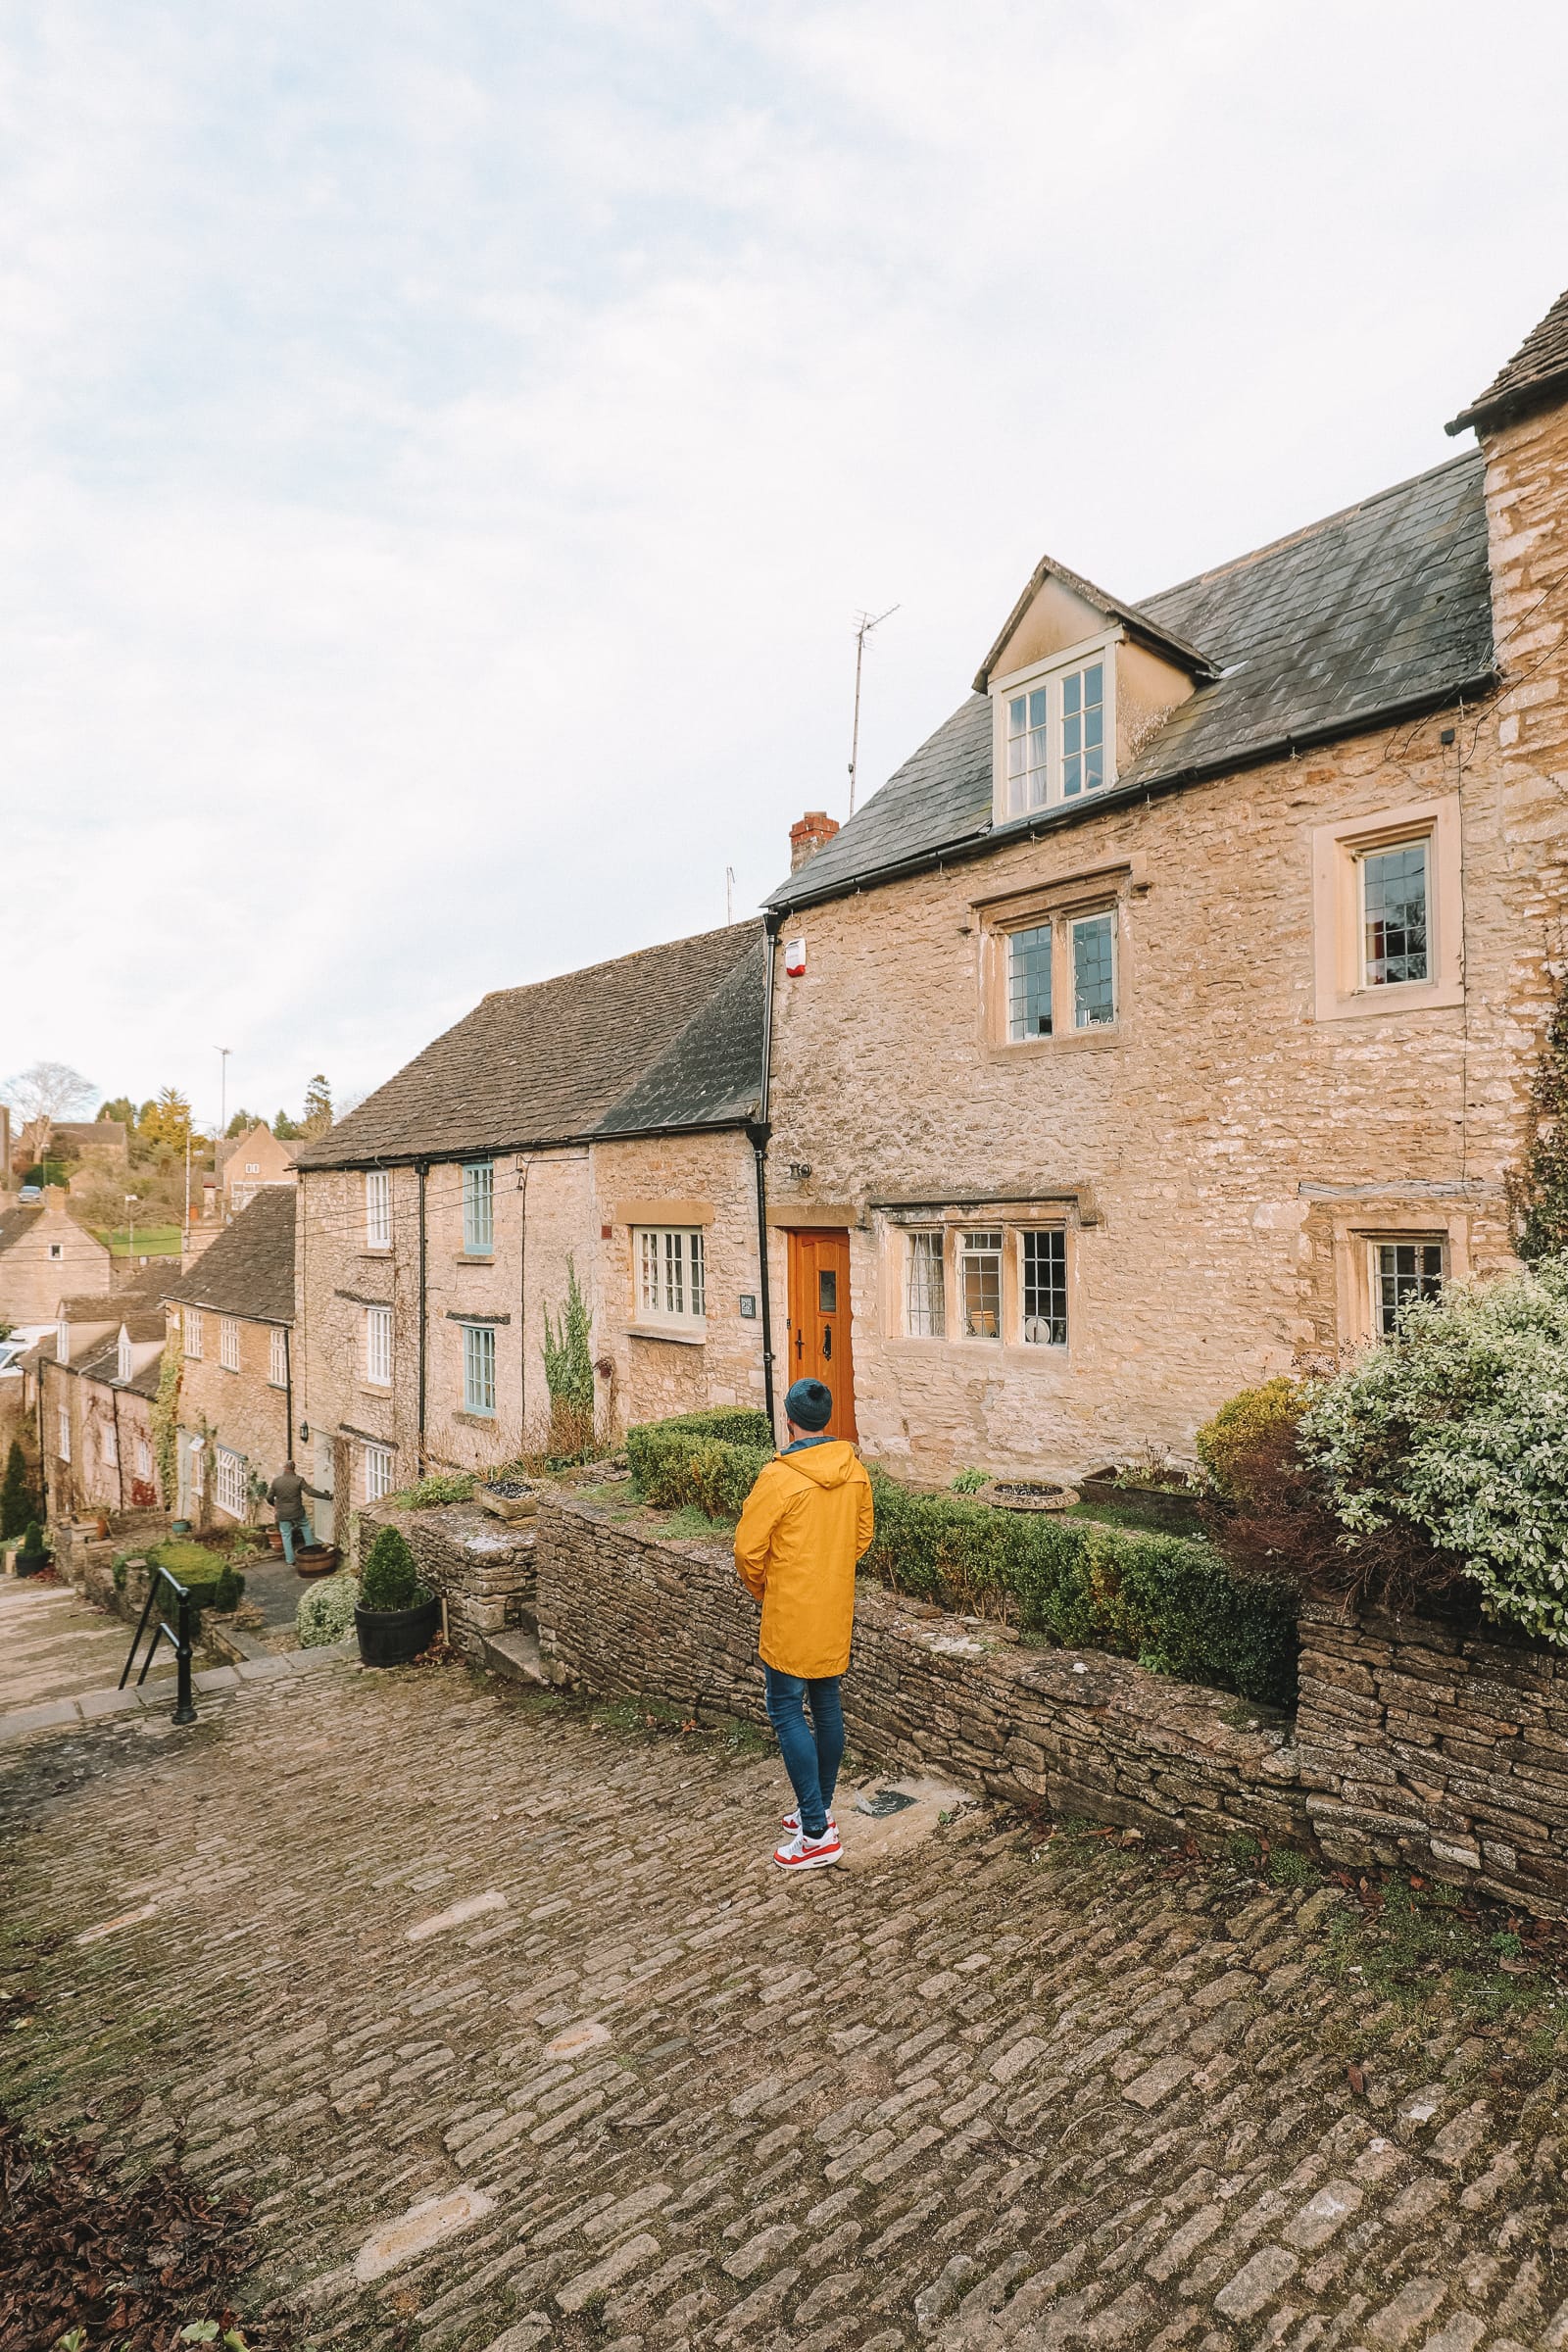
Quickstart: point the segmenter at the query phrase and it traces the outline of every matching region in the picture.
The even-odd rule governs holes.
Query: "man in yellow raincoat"
[[[748,1497],[735,1536],[735,1557],[740,1578],[762,1608],[759,1646],[764,1674],[766,1707],[796,1797],[796,1809],[782,1818],[786,1836],[773,1857],[788,1872],[837,1863],[842,1851],[830,1805],[845,1745],[839,1683],[850,1661],[857,1563],[873,1540],[874,1516],[869,1479],[851,1444],[824,1435],[833,1407],[830,1390],[818,1380],[800,1380],[791,1387],[784,1400],[790,1444],[760,1474]]]

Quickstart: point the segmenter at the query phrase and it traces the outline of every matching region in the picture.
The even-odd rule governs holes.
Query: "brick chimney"
[[[838,822],[821,810],[808,812],[790,829],[791,858],[791,872],[797,871],[836,835],[840,829]]]

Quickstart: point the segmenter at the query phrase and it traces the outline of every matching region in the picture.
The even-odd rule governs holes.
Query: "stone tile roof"
[[[294,1317],[296,1190],[292,1187],[265,1188],[182,1276],[163,1284],[160,1296],[170,1302],[193,1305],[237,1318],[291,1325]]]
[[[604,1139],[666,1128],[733,1124],[752,1116],[758,1107],[760,1088],[760,1054],[765,996],[766,951],[760,928],[753,925],[751,945],[679,1035],[595,1126],[593,1136]]]
[[[761,1027],[736,967],[759,956],[760,927],[754,921],[676,941],[526,987],[494,992],[324,1136],[297,1150],[296,1163],[302,1170],[422,1158],[445,1158],[586,1140],[601,1132],[631,1133],[641,1104],[640,1127],[722,1125],[743,1115],[760,1083]]]
[[[975,852],[1142,794],[1278,755],[1294,744],[1357,732],[1400,710],[1439,702],[1492,673],[1492,625],[1481,455],[1470,452],[1280,541],[1142,602],[1136,610],[1207,656],[1221,673],[1177,710],[1110,791],[1001,827],[993,827],[991,706],[988,697],[973,694],[801,871],[774,891],[767,903],[781,909],[828,898],[948,850]]]
[[[1484,393],[1446,426],[1450,436],[1473,426],[1479,428],[1502,421],[1551,400],[1568,400],[1568,294],[1565,290]]]

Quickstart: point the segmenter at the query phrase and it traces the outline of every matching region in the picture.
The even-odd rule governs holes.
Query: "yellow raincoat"
[[[777,1457],[763,1469],[749,1494],[735,1536],[735,1559],[742,1582],[762,1606],[759,1647],[762,1662],[780,1672],[811,1680],[842,1675],[849,1663],[853,1626],[856,1564],[873,1540],[874,1516],[870,1483],[851,1444],[834,1441]]]

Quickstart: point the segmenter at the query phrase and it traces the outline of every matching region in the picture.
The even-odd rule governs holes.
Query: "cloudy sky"
[[[1568,281],[1567,14],[1556,0],[59,0],[0,1],[0,879],[10,978],[0,994],[0,1076],[41,1055],[74,1062],[107,1094],[179,1083],[216,1115],[219,1045],[231,1046],[228,1105],[293,1109],[318,1066],[344,1092],[371,1087],[483,993],[724,921],[726,865],[745,912],[787,867],[787,826],[808,806],[844,813],[856,611],[898,604],[868,662],[861,784],[883,777],[952,708],[1043,549],[1128,597],[1160,588],[1445,458],[1444,420],[1481,387]]]

